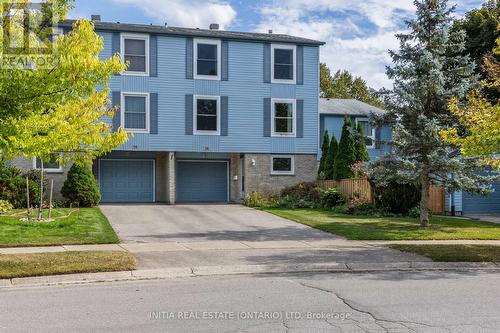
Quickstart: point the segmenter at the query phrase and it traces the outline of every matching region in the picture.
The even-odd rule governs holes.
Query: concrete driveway
[[[244,269],[249,265],[273,265],[322,264],[383,263],[425,261],[429,259],[378,246],[369,245],[358,241],[348,241],[340,237],[260,211],[239,205],[104,205],[100,208],[107,217],[123,243],[121,247],[133,253],[138,260],[140,269],[169,269],[175,267],[188,267],[192,269],[208,266],[224,269]]]
[[[339,237],[260,211],[239,205],[177,205],[173,206],[161,205],[104,205],[100,207],[107,217],[122,241],[127,243],[158,242],[183,242],[218,241],[284,241],[331,240]]]

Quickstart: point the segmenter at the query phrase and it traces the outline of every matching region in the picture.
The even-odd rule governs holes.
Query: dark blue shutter
[[[121,42],[120,33],[118,32],[114,32],[112,36],[112,54],[114,55],[121,52],[121,45],[120,47]]]
[[[304,83],[304,76],[303,53],[303,46],[297,46],[296,63],[296,76],[297,74],[296,83],[298,85],[303,85]]]
[[[269,43],[265,43],[264,46],[264,57],[263,61],[264,67],[264,83],[270,83],[271,81],[271,46]]]
[[[188,135],[193,135],[193,95],[185,95],[185,134]]]
[[[193,79],[193,38],[186,38],[186,64],[186,79]]]
[[[304,125],[304,115],[303,117],[304,111],[304,100],[300,99],[296,101],[296,110],[297,124],[297,128],[296,137],[299,138],[303,138],[304,136],[304,129],[303,131]]]
[[[158,94],[156,93],[150,93],[150,134],[158,134]]]
[[[375,147],[376,149],[380,149],[382,148],[381,135],[381,130],[378,126],[375,130]]]
[[[228,66],[228,59],[229,51],[228,42],[227,40],[223,40],[221,46],[221,80],[224,81],[228,81],[229,77]]]
[[[112,54],[113,56],[117,54],[117,53],[121,53],[121,37],[119,32],[114,32],[112,35]],[[118,72],[116,75],[120,75]]]
[[[263,136],[266,137],[270,137],[271,135],[271,98],[264,98],[264,102],[263,109],[264,109],[263,116]]]
[[[119,91],[113,91],[112,94],[112,104],[114,108],[115,106],[115,113],[112,120],[113,130],[113,131],[117,131],[121,124],[121,92]]]
[[[150,76],[152,77],[156,77],[158,76],[157,61],[157,36],[155,35],[151,35],[150,38],[150,50],[149,54],[150,58]]]
[[[221,136],[228,136],[228,97],[226,96],[221,96],[221,107],[220,105],[221,111],[221,130],[220,132]]]

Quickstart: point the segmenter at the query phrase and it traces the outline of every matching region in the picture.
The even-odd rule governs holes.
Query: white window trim
[[[296,71],[297,67],[296,60],[296,45],[278,44],[271,44],[271,82],[273,83],[296,84]],[[273,78],[275,77],[275,71],[274,73],[275,65],[275,49],[285,49],[292,50],[293,52],[292,59],[293,57],[293,69],[292,73],[293,77],[291,80],[277,79]]]
[[[62,173],[63,171],[63,170],[62,166],[60,162],[58,162],[59,166],[58,168],[44,168],[43,170],[48,173]],[[39,170],[42,168],[38,168],[36,164],[37,157],[33,157],[33,169],[38,170]]]
[[[193,61],[194,77],[195,79],[214,80],[221,80],[221,40],[213,39],[207,39],[195,38],[193,41],[194,48],[193,49]],[[198,44],[208,44],[217,46],[217,76],[207,75],[198,75],[197,72],[198,48]]]
[[[271,158],[271,175],[285,175],[289,176],[291,175],[295,175],[295,165],[294,156],[292,155],[272,155]],[[276,158],[290,158],[291,160],[291,171],[276,171],[273,169],[274,165],[273,160]]]
[[[143,133],[150,134],[150,93],[134,92],[121,92],[120,113],[120,127],[129,133]],[[146,114],[146,125],[145,129],[129,129],[125,127],[125,96],[140,97],[145,97],[146,101],[145,100]]]
[[[193,134],[198,135],[220,135],[221,127],[221,113],[220,96],[197,95],[193,95]],[[203,99],[214,100],[217,102],[216,104],[217,130],[215,131],[197,130],[197,99]]]
[[[125,70],[121,72],[122,75],[141,76],[149,76],[150,58],[149,52],[150,46],[150,39],[149,35],[143,34],[122,33],[120,42],[121,58],[122,62],[125,62],[125,39],[129,39],[144,40],[145,42],[145,72],[131,71]]]
[[[364,136],[372,139],[372,145],[366,145],[366,148],[369,149],[373,149],[375,148],[376,132],[376,128],[374,127],[372,127],[372,131],[371,135],[367,135],[367,133],[364,133]],[[356,124],[356,128],[358,126],[358,122],[369,122],[369,118],[356,118],[355,120]]]
[[[296,111],[296,100],[294,99],[271,99],[271,136],[274,137],[296,137],[297,120]],[[293,129],[292,133],[279,133],[275,132],[275,104],[278,103],[283,103],[292,104],[293,124]]]

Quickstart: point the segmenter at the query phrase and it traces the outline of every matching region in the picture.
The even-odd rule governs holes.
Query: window
[[[48,160],[43,160],[43,170],[49,173],[54,172],[62,172],[62,167],[57,159],[57,153],[52,153],[50,159]],[[36,169],[41,169],[42,167],[42,159],[40,158],[34,158],[33,165],[34,163],[33,167]]]
[[[281,156],[272,156],[271,159],[271,166],[272,164],[271,174],[278,175],[293,175],[294,173],[294,160],[293,156],[283,156],[279,155]]]
[[[149,133],[149,94],[141,93],[123,93],[122,96],[121,106],[122,104],[121,113],[122,111],[121,124],[122,128],[130,132],[145,133]]]
[[[295,116],[296,103],[295,100],[290,100],[272,99],[272,117],[271,121],[272,125],[272,136],[295,136],[295,129],[296,125]]]
[[[220,134],[220,98],[217,96],[194,96],[194,124],[195,134],[209,134],[216,135]]]
[[[375,148],[376,135],[375,134],[376,129],[372,126],[371,125],[368,118],[357,118],[356,120],[356,124],[361,126],[363,133],[365,137],[365,142],[367,149],[371,149]]]
[[[149,71],[149,38],[147,35],[125,34],[121,34],[121,41],[122,59],[124,62],[128,62],[128,66],[124,73],[130,75],[148,75]]]
[[[195,78],[206,79],[219,80],[220,78],[221,47],[221,43],[220,40],[196,39],[194,41],[194,51],[195,57],[194,62]]]
[[[271,48],[272,75],[272,82],[281,83],[295,83],[296,58],[295,56],[296,50],[296,46],[292,45],[279,45],[273,44]]]

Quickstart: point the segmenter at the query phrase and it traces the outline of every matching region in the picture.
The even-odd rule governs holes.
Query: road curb
[[[500,271],[500,264],[485,263],[424,262],[398,262],[396,263],[340,263],[306,264],[251,265],[229,266],[204,266],[189,268],[173,268],[167,269],[90,273],[72,274],[4,279],[0,279],[0,289],[5,289],[19,287],[29,287],[63,285],[70,285],[103,282],[126,281],[154,280],[178,278],[210,276],[221,276],[253,274],[315,273],[359,273],[363,272],[416,271],[466,271],[477,270]]]

